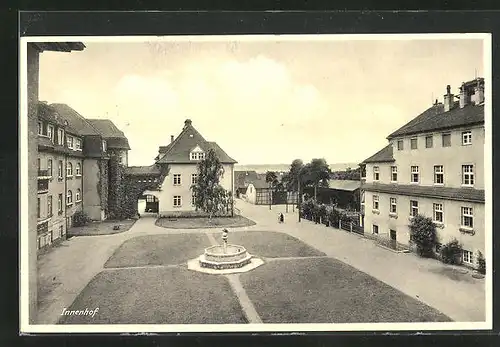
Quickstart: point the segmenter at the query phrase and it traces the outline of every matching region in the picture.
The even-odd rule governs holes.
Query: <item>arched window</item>
[[[73,200],[72,195],[72,191],[70,190],[68,190],[67,195],[67,205],[68,205],[72,204]]]
[[[73,176],[73,167],[71,162],[68,162],[67,165],[67,177],[69,177]]]
[[[82,164],[78,163],[77,162],[75,172],[76,176],[81,176],[81,165]]]
[[[77,202],[81,201],[81,190],[78,188],[76,191],[76,197],[75,197]]]

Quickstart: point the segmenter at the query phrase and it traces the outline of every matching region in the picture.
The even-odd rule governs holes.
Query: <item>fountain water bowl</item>
[[[206,268],[218,270],[236,269],[241,268],[251,263],[252,257],[243,246],[230,244],[227,244],[225,248],[223,245],[217,245],[206,248],[204,254],[199,257],[199,263],[202,268]]]

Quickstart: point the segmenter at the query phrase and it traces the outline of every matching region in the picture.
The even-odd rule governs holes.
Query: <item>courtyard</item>
[[[188,270],[187,261],[195,258],[214,242],[221,243],[220,229],[169,229],[156,226],[154,218],[141,218],[128,231],[119,234],[88,237],[74,237],[41,259],[40,271],[46,292],[41,298],[39,318],[47,324],[205,324],[276,323],[346,323],[484,321],[484,308],[477,304],[484,295],[484,282],[463,274],[451,276],[443,269],[443,265],[408,254],[396,254],[376,246],[366,240],[345,232],[304,221],[298,223],[291,212],[284,224],[276,224],[275,216],[281,207],[275,205],[272,210],[238,201],[243,215],[250,220],[255,221],[255,225],[230,229],[229,242],[242,245],[252,254],[264,260],[264,265],[246,273],[227,275],[211,275]],[[99,312],[95,316],[75,315],[61,315],[62,309],[77,310],[98,308]],[[60,263],[66,253],[74,261]],[[56,263],[60,264],[55,271],[49,266]],[[442,292],[454,293],[443,298]],[[55,281],[49,286],[53,272]]]

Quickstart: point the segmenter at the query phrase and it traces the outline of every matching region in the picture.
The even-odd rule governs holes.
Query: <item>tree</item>
[[[267,182],[269,186],[268,194],[269,202],[269,209],[271,209],[272,201],[272,188],[277,184],[278,180],[276,172],[272,171],[267,171],[265,177]]]
[[[328,180],[330,179],[331,171],[325,159],[312,159],[310,163],[305,166],[305,184],[314,188],[314,199],[317,199],[317,187],[328,187]]]
[[[214,150],[212,149],[208,151],[208,152],[204,160],[200,161],[197,166],[198,172],[197,182],[191,186],[191,188],[195,197],[195,207],[209,214],[209,220],[217,213],[228,209],[230,203],[232,205],[232,200],[228,198],[231,194],[220,185],[220,178],[224,172],[223,167],[216,155]]]
[[[418,215],[413,218],[409,226],[412,241],[416,244],[418,254],[423,257],[429,257],[433,255],[433,251],[437,241],[436,227],[431,218],[422,215]]]

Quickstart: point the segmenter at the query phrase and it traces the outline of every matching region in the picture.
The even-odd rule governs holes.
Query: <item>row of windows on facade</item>
[[[472,229],[474,225],[473,220],[474,220],[473,211],[473,207],[467,207],[461,206],[461,226]],[[442,203],[433,203],[433,220],[435,223],[444,224],[444,212]],[[414,200],[410,200],[410,209],[409,211],[410,217],[414,217],[418,215],[419,211],[419,205],[418,201]],[[393,197],[390,197],[390,202],[389,215],[397,215],[398,211],[397,202],[397,198]],[[373,211],[379,212],[380,210],[379,195],[373,195]]]
[[[53,214],[53,205],[52,198],[50,194],[47,198],[47,217],[51,217]],[[73,203],[73,192],[68,189],[66,197],[66,205],[70,207]],[[63,195],[62,193],[58,195],[58,212],[60,215],[63,211]],[[81,193],[81,189],[77,188],[75,194],[75,200],[74,202],[78,203],[82,201]],[[41,218],[41,200],[42,199],[38,198],[37,203],[38,203],[37,208],[37,214],[38,218]]]
[[[173,174],[173,185],[182,185],[181,174]],[[197,184],[198,174],[191,174],[191,184]]]
[[[45,234],[38,237],[38,249],[40,249],[46,246],[46,245],[50,245],[54,240],[56,240],[64,235],[64,228],[61,224],[58,229],[58,233],[54,237],[53,232],[54,234],[53,230],[49,231],[48,228]]]
[[[82,139],[70,135],[65,133],[64,129],[58,127],[57,132],[57,144],[63,147],[65,143],[64,140],[66,134],[66,146],[70,149],[78,151],[82,151],[83,148],[82,143]],[[46,124],[41,121],[38,121],[38,135],[48,137],[52,143],[56,143],[55,134],[55,130],[54,126],[50,124]],[[105,153],[107,149],[107,144],[105,140],[102,140],[102,149]]]
[[[205,158],[205,154],[204,152],[200,152],[194,151],[190,153],[190,160],[204,160]]]
[[[182,205],[182,196],[175,195],[174,197],[173,195],[173,206],[176,207],[181,207]],[[191,196],[191,205],[193,206],[195,205],[195,201],[196,197],[194,193]]]
[[[474,186],[474,165],[468,164],[466,165],[462,165],[462,186]],[[439,185],[444,185],[445,181],[444,165],[434,165],[434,184]],[[420,173],[419,166],[411,166],[411,170],[410,183],[420,183]],[[398,170],[397,166],[391,166],[391,173],[390,171],[391,178],[391,182],[398,182]],[[381,176],[380,173],[380,166],[373,166],[373,181],[380,181]]]
[[[73,163],[72,163],[68,161],[66,164],[66,177],[72,177],[73,175]],[[47,172],[49,177],[53,177],[53,163],[52,159],[48,159],[47,162]],[[63,161],[60,160],[58,163],[58,178],[61,179],[63,178]],[[79,177],[82,176],[81,163],[76,163],[75,168],[75,176]],[[41,160],[42,159],[38,158],[38,170],[41,171]]]
[[[461,140],[463,146],[470,145],[472,144],[472,131],[463,131],[462,134],[462,142]],[[451,147],[452,144],[451,139],[451,133],[445,133],[441,135],[441,147]],[[434,135],[429,135],[425,137],[425,148],[434,148]],[[410,138],[410,149],[414,150],[418,148],[418,137]],[[397,141],[397,150],[404,150],[404,140],[401,139]]]

